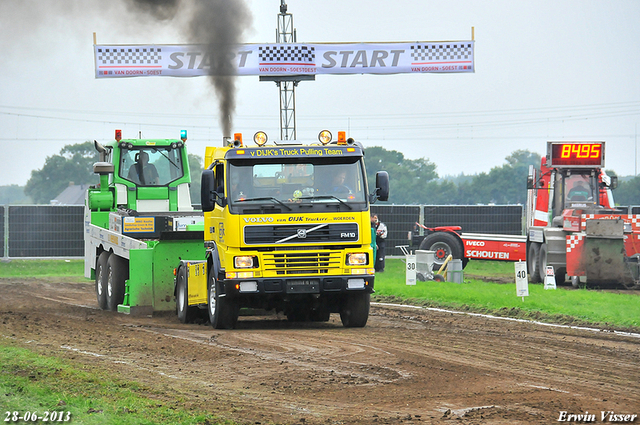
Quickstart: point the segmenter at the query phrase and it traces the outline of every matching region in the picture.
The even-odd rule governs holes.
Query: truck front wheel
[[[209,276],[208,285],[208,310],[210,323],[214,329],[231,329],[235,328],[238,319],[239,311],[237,304],[232,300],[220,294],[220,289],[217,281],[211,272]]]
[[[107,263],[109,256],[109,251],[102,251],[98,258],[96,262],[95,275],[95,284],[97,300],[100,309],[105,310],[107,309]]]
[[[370,306],[370,294],[368,293],[358,292],[360,293],[349,293],[345,298],[341,307],[340,314],[341,320],[344,327],[363,327],[366,325],[368,318]]]

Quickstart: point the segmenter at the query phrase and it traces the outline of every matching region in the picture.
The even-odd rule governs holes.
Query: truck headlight
[[[239,269],[244,268],[253,268],[255,263],[256,265],[258,261],[254,261],[255,256],[238,256],[234,257],[234,264],[235,268]]]
[[[346,261],[347,265],[352,266],[359,266],[366,265],[367,263],[367,254],[365,253],[348,253],[346,256]]]

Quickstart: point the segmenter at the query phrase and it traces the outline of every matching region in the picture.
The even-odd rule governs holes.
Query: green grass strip
[[[414,286],[406,285],[404,264],[403,260],[389,259],[384,272],[376,274],[375,288],[376,292],[375,301],[403,301],[419,305],[448,308],[522,318],[569,324],[591,324],[635,330],[640,329],[640,297],[637,291],[627,291],[623,293],[612,293],[593,290],[577,289],[559,287],[555,290],[545,290],[543,284],[529,284],[529,296],[523,299],[516,296],[514,263],[486,262],[474,262],[499,264],[484,264],[479,267],[494,269],[496,275],[508,276],[508,269],[511,268],[512,284],[504,284],[465,279],[463,284],[448,282],[419,282]],[[477,267],[472,260],[464,272],[472,274],[484,274]]]
[[[82,277],[84,273],[84,260],[38,260],[13,260],[6,262],[4,261],[0,262],[0,277],[48,277],[67,276]]]
[[[1,419],[11,421],[14,411],[21,417],[27,412],[36,412],[41,417],[47,412],[63,412],[65,419],[69,411],[69,421],[57,421],[53,423],[112,424],[165,424],[169,423],[192,424],[231,424],[205,412],[184,409],[182,400],[172,399],[165,393],[161,394],[136,382],[120,380],[98,369],[71,363],[57,357],[46,357],[15,345],[8,339],[0,340],[0,408]]]

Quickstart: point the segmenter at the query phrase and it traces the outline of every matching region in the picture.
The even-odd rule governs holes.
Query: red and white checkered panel
[[[581,276],[585,274],[585,271],[581,269],[581,258],[583,254],[584,243],[586,235],[585,233],[577,233],[577,234],[566,235],[566,273],[570,276]]]
[[[567,253],[570,252],[579,245],[584,238],[584,234],[574,234],[572,235],[568,235],[566,240],[567,246]]]
[[[625,223],[631,224],[633,231],[640,231],[640,215],[610,214],[582,214],[581,219],[581,229],[586,229],[586,221],[590,219],[607,218],[622,218]]]

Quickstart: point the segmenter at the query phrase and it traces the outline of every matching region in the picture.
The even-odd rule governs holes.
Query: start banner
[[[244,44],[235,46],[228,54],[238,75],[279,76],[329,74],[386,74],[409,73],[474,73],[474,41],[451,41],[444,42],[327,44]],[[212,61],[206,45],[94,45],[96,78],[107,78],[153,76],[191,77],[209,75]]]

